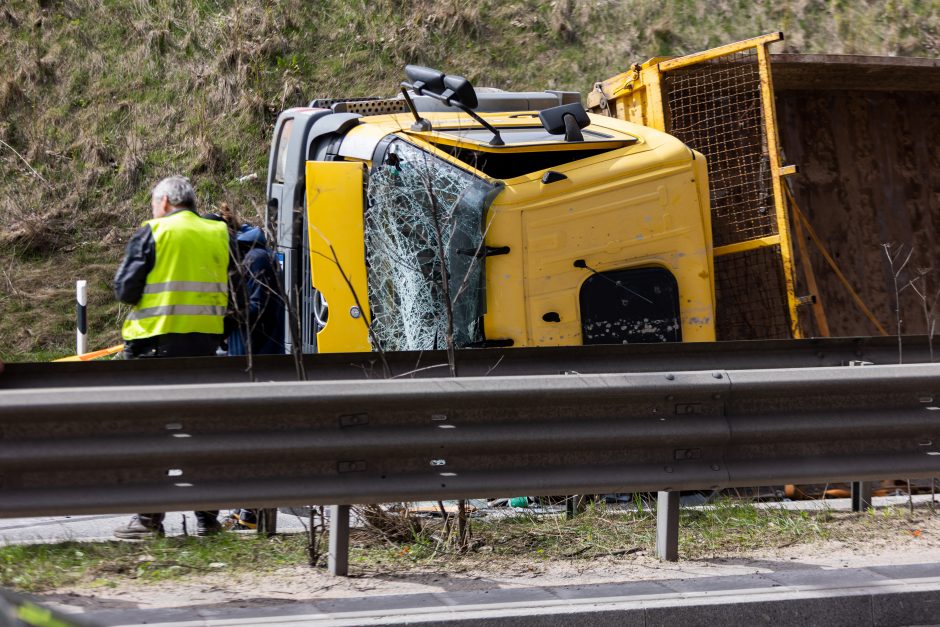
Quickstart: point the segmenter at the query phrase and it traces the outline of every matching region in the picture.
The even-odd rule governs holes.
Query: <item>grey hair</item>
[[[163,179],[156,184],[152,191],[151,198],[158,200],[167,197],[170,206],[187,208],[192,210],[196,210],[196,198],[194,190],[191,183],[187,178],[180,176],[172,176]]]

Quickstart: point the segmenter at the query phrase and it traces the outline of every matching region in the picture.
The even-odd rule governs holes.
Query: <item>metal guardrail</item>
[[[805,482],[928,477],[940,474],[940,364],[760,370],[397,380],[211,384],[0,390],[0,517],[245,506],[356,503],[471,497],[516,493],[536,495],[699,489]]]
[[[694,343],[676,343],[535,348],[483,349],[457,351],[458,376],[525,376],[559,374],[572,371],[584,374],[687,371],[713,369],[729,370],[839,366],[860,360],[880,364],[899,364],[897,337],[859,337],[855,338],[835,338]],[[254,356],[252,371],[248,371],[246,358],[201,358],[69,363],[11,363],[0,378],[0,391],[6,389],[173,384],[199,384],[256,381],[298,381],[297,365],[292,356]],[[306,354],[302,361],[307,380],[367,380],[384,378],[383,367],[376,353]],[[386,353],[391,375],[403,378],[432,378],[446,375],[447,361],[444,351]],[[904,336],[903,341],[903,363],[921,363],[930,362],[930,341],[924,336]]]

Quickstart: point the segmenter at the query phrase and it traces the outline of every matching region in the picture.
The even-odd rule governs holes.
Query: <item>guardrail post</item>
[[[851,483],[851,503],[853,512],[862,512],[872,507],[872,483],[869,481],[856,481]]]
[[[257,533],[270,537],[275,535],[277,531],[277,518],[278,510],[275,508],[258,509]]]
[[[329,507],[330,517],[329,549],[328,556],[328,569],[330,574],[334,576],[348,576],[349,530],[350,505],[334,505]]]
[[[659,491],[657,501],[657,534],[656,551],[659,558],[666,561],[678,561],[678,541],[680,492]]]

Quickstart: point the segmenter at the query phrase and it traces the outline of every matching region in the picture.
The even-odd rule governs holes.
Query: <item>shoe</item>
[[[133,516],[128,523],[117,528],[112,532],[116,538],[128,540],[141,540],[164,536],[164,528],[162,523],[155,526],[148,526],[143,524],[137,516]]]
[[[232,513],[232,517],[236,520],[237,526],[244,529],[257,529],[257,510],[247,509],[239,509],[241,510],[236,510]]]
[[[223,529],[222,524],[216,519],[204,520],[197,521],[196,536],[199,537],[204,537],[219,534]]]

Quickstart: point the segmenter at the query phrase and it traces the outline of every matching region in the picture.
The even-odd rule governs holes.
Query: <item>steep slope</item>
[[[663,0],[660,4],[645,0],[552,1],[362,0],[244,0],[11,0],[0,5],[0,261],[0,355],[5,359],[34,359],[72,352],[74,279],[88,279],[93,348],[115,342],[122,312],[112,300],[108,283],[130,231],[147,216],[149,187],[160,177],[177,171],[193,178],[205,211],[227,201],[248,219],[256,219],[264,203],[263,181],[271,126],[279,110],[329,95],[393,95],[405,63],[421,63],[464,74],[476,84],[513,89],[589,89],[594,82],[624,70],[629,64],[660,54],[681,54],[775,30],[786,31],[788,51],[940,56],[940,6],[920,0],[864,1],[781,0],[773,2]],[[258,179],[238,182],[254,172]]]

